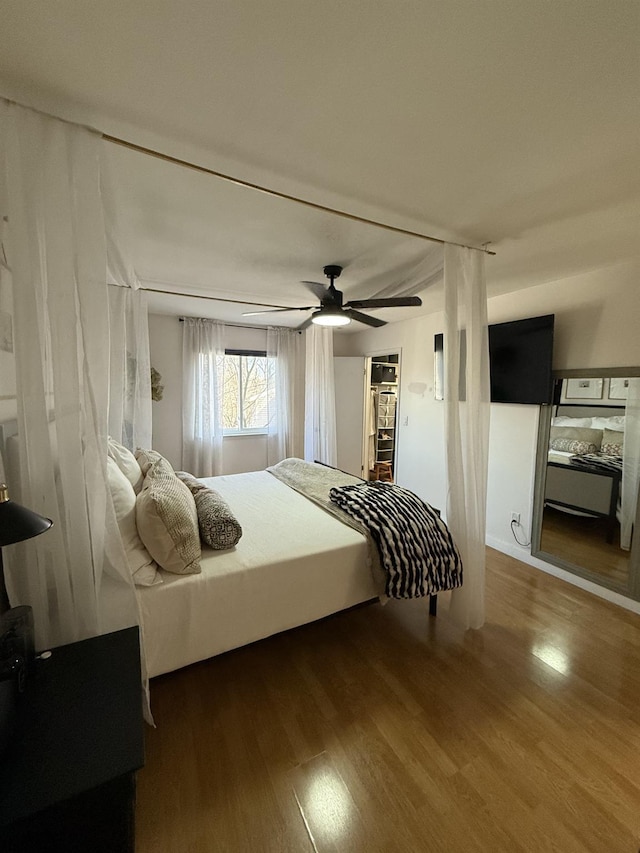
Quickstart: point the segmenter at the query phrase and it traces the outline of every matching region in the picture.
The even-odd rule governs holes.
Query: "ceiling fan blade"
[[[386,321],[381,320],[377,318],[369,316],[353,309],[345,309],[344,313],[352,319],[363,323],[373,327],[378,327],[386,325]]]
[[[300,282],[305,285],[320,301],[326,299],[328,293],[328,289],[325,285],[318,282],[306,281]]]
[[[422,300],[416,296],[400,297],[375,298],[364,300],[354,300],[347,303],[345,307],[354,308],[372,308],[399,307],[418,307],[422,305]]]
[[[308,307],[292,308],[282,308],[272,309],[257,311],[247,312],[243,312],[242,316],[254,316],[266,314],[270,313],[274,313],[292,311],[305,311],[310,310],[317,306],[306,306]]]
[[[312,316],[305,320],[302,324],[297,327],[296,326],[296,331],[302,331],[306,329],[311,325],[312,321]]]

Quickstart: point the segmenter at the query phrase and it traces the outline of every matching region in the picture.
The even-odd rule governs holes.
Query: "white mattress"
[[[548,461],[553,462],[565,464],[569,465],[571,463],[571,459],[576,455],[572,452],[549,450],[548,453]]]
[[[204,481],[225,498],[242,526],[244,534],[235,548],[223,552],[203,547],[201,575],[178,576],[162,572],[163,585],[138,589],[149,677],[165,673],[293,627],[309,622],[375,597],[377,593],[367,562],[367,547],[364,537],[265,471],[212,478]]]

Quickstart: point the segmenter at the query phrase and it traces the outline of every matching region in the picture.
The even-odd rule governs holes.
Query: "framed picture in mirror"
[[[629,379],[627,378],[611,378],[609,386],[609,399],[622,400],[626,400],[628,395]]]
[[[566,380],[566,388],[565,395],[567,399],[602,399],[604,380],[601,378],[571,378]]]

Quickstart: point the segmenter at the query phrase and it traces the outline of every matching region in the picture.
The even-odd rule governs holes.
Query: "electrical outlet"
[[[519,525],[520,523],[520,513],[516,512],[512,512],[511,515],[511,522],[514,522]]]

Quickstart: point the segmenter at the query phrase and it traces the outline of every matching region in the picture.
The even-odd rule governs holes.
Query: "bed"
[[[243,534],[235,548],[218,552],[203,545],[200,574],[181,576],[162,572],[163,584],[137,588],[140,605],[149,676],[153,677],[378,597],[380,589],[368,564],[367,543],[362,535],[265,471],[204,479],[204,483],[216,489],[228,503],[242,526]]]
[[[386,599],[386,593],[398,598],[429,597],[429,612],[434,615],[437,593],[462,584],[462,567],[455,544],[438,512],[423,504],[414,494],[405,493],[428,509],[432,517],[422,553],[408,550],[414,545],[411,533],[394,549],[411,562],[412,586],[391,587],[392,574],[381,569],[383,548],[376,547],[369,529],[327,498],[331,488],[385,488],[403,491],[397,485],[368,483],[330,467],[288,459],[269,470],[195,480],[187,487],[189,475],[177,474],[168,462],[154,451],[130,451],[110,438],[108,442],[107,476],[116,517],[138,603],[148,677],[158,676],[362,603]],[[160,530],[143,525],[145,499],[155,472],[169,487],[171,513],[177,485],[187,497],[194,526],[188,538],[192,542],[195,535],[197,558],[188,570],[168,566],[157,547],[159,537],[171,538],[165,518]],[[203,543],[197,497],[192,491],[193,484],[213,490],[230,511],[242,534],[233,547],[219,545],[217,550]],[[0,452],[4,451],[5,460],[18,459],[16,423],[0,425]],[[296,479],[305,466],[313,468],[310,483]],[[172,560],[178,546],[171,540]],[[161,520],[156,512],[154,525]]]
[[[624,439],[624,408],[595,408],[566,406],[559,408],[551,423],[545,490],[545,505],[570,513],[608,519],[607,542],[613,541],[618,521],[622,472],[622,458]]]

